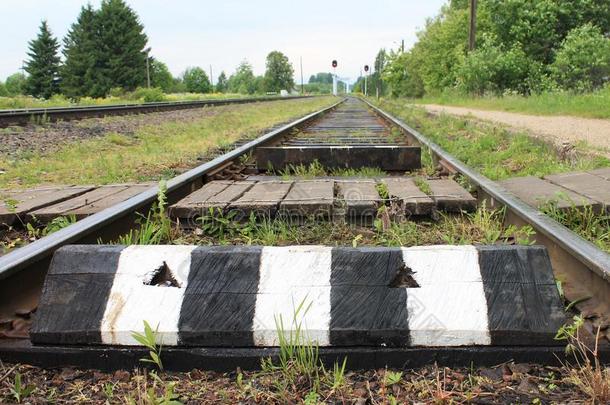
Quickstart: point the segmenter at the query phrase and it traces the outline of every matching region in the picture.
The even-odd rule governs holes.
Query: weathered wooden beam
[[[171,346],[258,347],[279,346],[278,321],[286,332],[293,331],[300,322],[305,338],[322,346],[414,347],[563,345],[552,338],[566,319],[545,248],[534,246],[429,246],[405,248],[337,248],[318,246],[259,247],[245,246],[114,246],[84,245],[63,247],[54,256],[31,332],[31,340],[36,344],[70,344],[139,345],[131,333],[142,332],[144,320],[157,330],[158,343]]]
[[[456,182],[450,179],[437,179],[433,180],[425,180],[430,189],[430,196],[436,204],[438,209],[443,211],[450,212],[473,211],[477,209],[477,201],[469,192]]]
[[[413,146],[393,146],[380,145],[376,146],[342,146],[338,147],[316,146],[294,146],[260,147],[256,149],[256,159],[258,170],[265,170],[270,166],[275,169],[281,169],[291,164],[296,165],[301,164],[308,165],[316,161],[328,168],[351,168],[376,167],[386,171],[407,171],[421,168],[421,151],[419,147]]]
[[[565,188],[547,181],[531,176],[520,177],[503,180],[499,182],[506,189],[531,206],[539,208],[550,202],[554,202],[559,210],[563,210],[575,207],[591,206],[596,211],[601,211],[601,204],[585,196],[576,193]]]
[[[334,180],[326,179],[328,180],[299,180],[295,181],[292,187],[280,204],[280,215],[291,217],[320,217],[327,218],[331,216],[334,199]]]
[[[435,207],[435,202],[426,194],[419,189],[412,178],[407,178],[399,177],[397,178],[386,178],[381,181],[387,186],[387,188],[390,198],[396,198],[403,209],[405,215],[427,215],[431,214]]]
[[[78,220],[101,211],[118,203],[126,200],[152,187],[154,183],[144,183],[142,184],[121,184],[100,186],[96,189],[59,203],[36,210],[28,213],[28,217],[34,218],[43,223],[47,223],[60,216],[74,216]]]
[[[284,199],[291,187],[293,181],[261,181],[256,183],[246,192],[239,198],[230,203],[228,209],[235,211],[239,213],[238,217],[247,217],[252,211],[260,216],[271,217],[275,215],[279,207],[280,202]]]
[[[351,220],[357,220],[363,217],[376,218],[378,208],[382,204],[382,200],[376,188],[376,181],[372,180],[345,180],[336,182],[338,187],[338,205],[345,207],[347,218]]]
[[[5,190],[0,191],[0,224],[12,225],[19,217],[23,221],[28,212],[60,202],[85,193],[93,189],[93,186],[67,186],[63,187],[59,186],[57,187],[46,187],[42,188],[17,191]]]
[[[575,172],[571,173],[565,173],[545,176],[544,179],[578,194],[589,198],[602,205],[606,210],[610,210],[610,181],[594,174],[583,172]]]

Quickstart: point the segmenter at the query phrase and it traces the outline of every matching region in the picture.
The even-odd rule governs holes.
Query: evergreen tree
[[[29,59],[26,63],[25,70],[29,75],[26,84],[27,93],[36,97],[49,98],[54,94],[58,92],[59,70],[60,59],[58,53],[59,44],[57,40],[50,31],[47,22],[43,20],[40,27],[40,31],[36,39],[29,42]]]
[[[266,91],[271,91],[278,92],[281,90],[292,90],[294,86],[294,81],[293,76],[294,72],[293,68],[288,59],[284,54],[278,51],[273,51],[268,54],[266,61],[265,84]]]
[[[226,74],[223,70],[218,77],[216,87],[216,91],[220,93],[223,93],[227,91],[228,85]]]
[[[64,41],[64,48],[63,53],[65,58],[65,62],[62,69],[62,90],[65,95],[75,98],[82,96],[93,96],[92,90],[96,76],[96,65],[98,48],[97,37],[97,27],[96,12],[90,4],[81,8],[81,11],[76,23],[73,24]]]
[[[94,96],[105,96],[112,87],[120,87],[126,90],[132,90],[146,83],[146,54],[144,50],[147,43],[147,36],[143,31],[143,27],[134,11],[122,0],[103,0],[100,9],[97,13],[97,31],[98,47],[96,61],[96,72],[91,92]]]

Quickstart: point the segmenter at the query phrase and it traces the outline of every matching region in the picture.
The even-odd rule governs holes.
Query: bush
[[[124,97],[125,95],[125,91],[123,88],[119,87],[114,87],[110,89],[108,95],[112,97],[118,97],[116,98]]]
[[[22,73],[16,73],[11,75],[7,78],[5,83],[6,89],[9,95],[14,96],[19,95],[23,95],[25,91],[26,79],[25,75]]]
[[[6,87],[3,82],[0,82],[0,97],[4,97],[8,96],[8,90],[7,92]]]
[[[492,38],[485,37],[480,47],[466,56],[456,70],[457,88],[465,93],[482,95],[491,91],[498,94],[510,91],[526,94],[531,90],[529,80],[531,72],[537,72],[541,69],[540,64],[529,59],[522,49],[517,45],[506,51],[496,44]]]
[[[600,29],[589,23],[569,32],[556,54],[555,60],[551,68],[555,79],[565,90],[573,90],[581,92],[590,91],[601,87],[607,82],[610,75],[610,39],[605,38]]]
[[[209,93],[211,90],[211,85],[208,77],[204,70],[198,67],[194,67],[192,68],[188,68],[183,74],[183,83],[185,84],[187,92],[198,93]]]
[[[129,99],[136,100],[141,100],[145,102],[158,102],[165,101],[166,97],[161,88],[138,88],[130,95]]]

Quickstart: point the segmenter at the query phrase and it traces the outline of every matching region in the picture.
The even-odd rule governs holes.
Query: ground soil
[[[539,116],[516,113],[473,109],[469,108],[438,105],[422,105],[431,113],[447,113],[460,116],[471,116],[480,119],[509,126],[521,130],[525,130],[542,137],[559,146],[566,142],[573,144],[583,141],[588,145],[598,150],[602,154],[610,157],[610,120],[583,118],[568,116]]]
[[[0,154],[11,156],[16,156],[25,152],[38,152],[43,153],[53,151],[70,142],[85,140],[103,136],[112,133],[116,133],[127,136],[133,136],[140,127],[151,126],[167,122],[186,122],[193,121],[216,114],[221,111],[217,108],[201,108],[141,114],[95,118],[39,124],[28,124],[24,126],[16,126],[0,129]],[[223,111],[233,106],[223,106]]]
[[[175,400],[185,404],[208,404],[303,403],[310,390],[310,383],[304,378],[296,378],[295,382],[287,387],[281,387],[284,376],[279,372],[242,372],[238,369],[230,373],[219,373],[196,370],[186,373],[158,373],[159,380],[142,370],[128,371],[121,370],[111,373],[67,368],[52,370],[46,370],[30,366],[5,364],[0,366],[0,401],[14,402],[11,391],[17,371],[21,374],[22,384],[37,387],[23,402],[38,404],[49,403],[126,403],[130,397],[136,403],[170,403],[152,401],[147,391],[153,388],[154,396],[159,397],[167,392],[168,384],[175,384],[173,391]],[[506,403],[602,403],[593,401],[569,375],[570,371],[562,367],[545,367],[529,364],[506,363],[489,368],[452,369],[435,366],[412,370],[372,370],[346,371],[344,384],[335,390],[323,383],[318,391],[317,401],[308,403],[350,404],[427,403],[474,403],[483,404]],[[391,373],[402,372],[397,383],[390,385]]]

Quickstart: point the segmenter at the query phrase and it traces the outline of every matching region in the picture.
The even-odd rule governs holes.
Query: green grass
[[[121,182],[155,180],[169,176],[177,171],[196,166],[197,158],[216,146],[233,142],[244,137],[254,137],[273,125],[291,120],[331,104],[337,100],[332,97],[317,98],[215,107],[214,114],[193,121],[183,122],[167,122],[160,125],[143,127],[137,130],[134,136],[128,138],[111,133],[103,137],[72,143],[50,154],[26,152],[17,158],[0,155],[0,167],[7,172],[0,176],[0,188],[8,188],[37,185],[45,183],[66,184],[105,184]]]
[[[583,94],[574,94],[566,92],[545,93],[530,96],[508,95],[500,97],[492,96],[475,97],[462,95],[449,92],[438,96],[427,96],[421,99],[414,99],[409,101],[420,104],[436,104],[467,107],[481,109],[523,113],[535,115],[565,115],[592,118],[610,119],[610,86],[600,90],[595,92]]]
[[[300,164],[288,164],[285,168],[278,171],[270,170],[270,173],[274,173],[280,176],[285,180],[289,180],[297,178],[302,179],[311,179],[324,176],[343,177],[383,177],[388,174],[379,168],[368,167],[364,167],[356,169],[350,168],[337,168],[331,169],[324,167],[319,161],[315,160],[308,165]]]
[[[610,253],[610,215],[603,213],[595,212],[591,206],[577,207],[572,201],[572,206],[566,209],[559,209],[556,201],[550,201],[541,207],[541,211],[557,221],[580,235],[595,244],[601,249]]]
[[[382,100],[378,103],[379,107],[403,120],[453,155],[492,180],[531,175],[540,177],[548,174],[591,169],[610,166],[610,160],[604,157],[582,154],[574,160],[561,160],[553,147],[534,138],[523,132],[517,133],[511,132],[501,127],[443,114],[432,118],[421,108],[408,105],[404,100]],[[422,151],[422,158],[427,157],[426,151]]]
[[[186,233],[173,239],[172,243],[185,244],[258,245],[274,246],[319,244],[331,246],[410,246],[444,244],[479,244],[510,243],[529,244],[533,232],[530,227],[503,226],[504,210],[486,210],[484,206],[473,213],[456,215],[442,215],[438,221],[420,221],[376,220],[374,228],[352,224],[307,219],[302,222],[289,221],[281,218],[271,219],[257,219],[252,215],[243,223],[234,222],[230,213],[210,212],[200,219],[200,231],[196,234]]]
[[[0,97],[0,109],[39,108],[59,107],[82,106],[124,104],[141,103],[145,101],[143,98],[138,98],[138,92],[118,97],[110,96],[103,98],[97,98],[85,97],[81,98],[76,102],[61,95],[57,95],[47,100],[39,99],[29,96]],[[164,101],[184,101],[207,100],[230,98],[242,98],[261,97],[264,95],[250,95],[227,93],[211,93],[207,94],[189,93],[173,93],[164,95]]]

